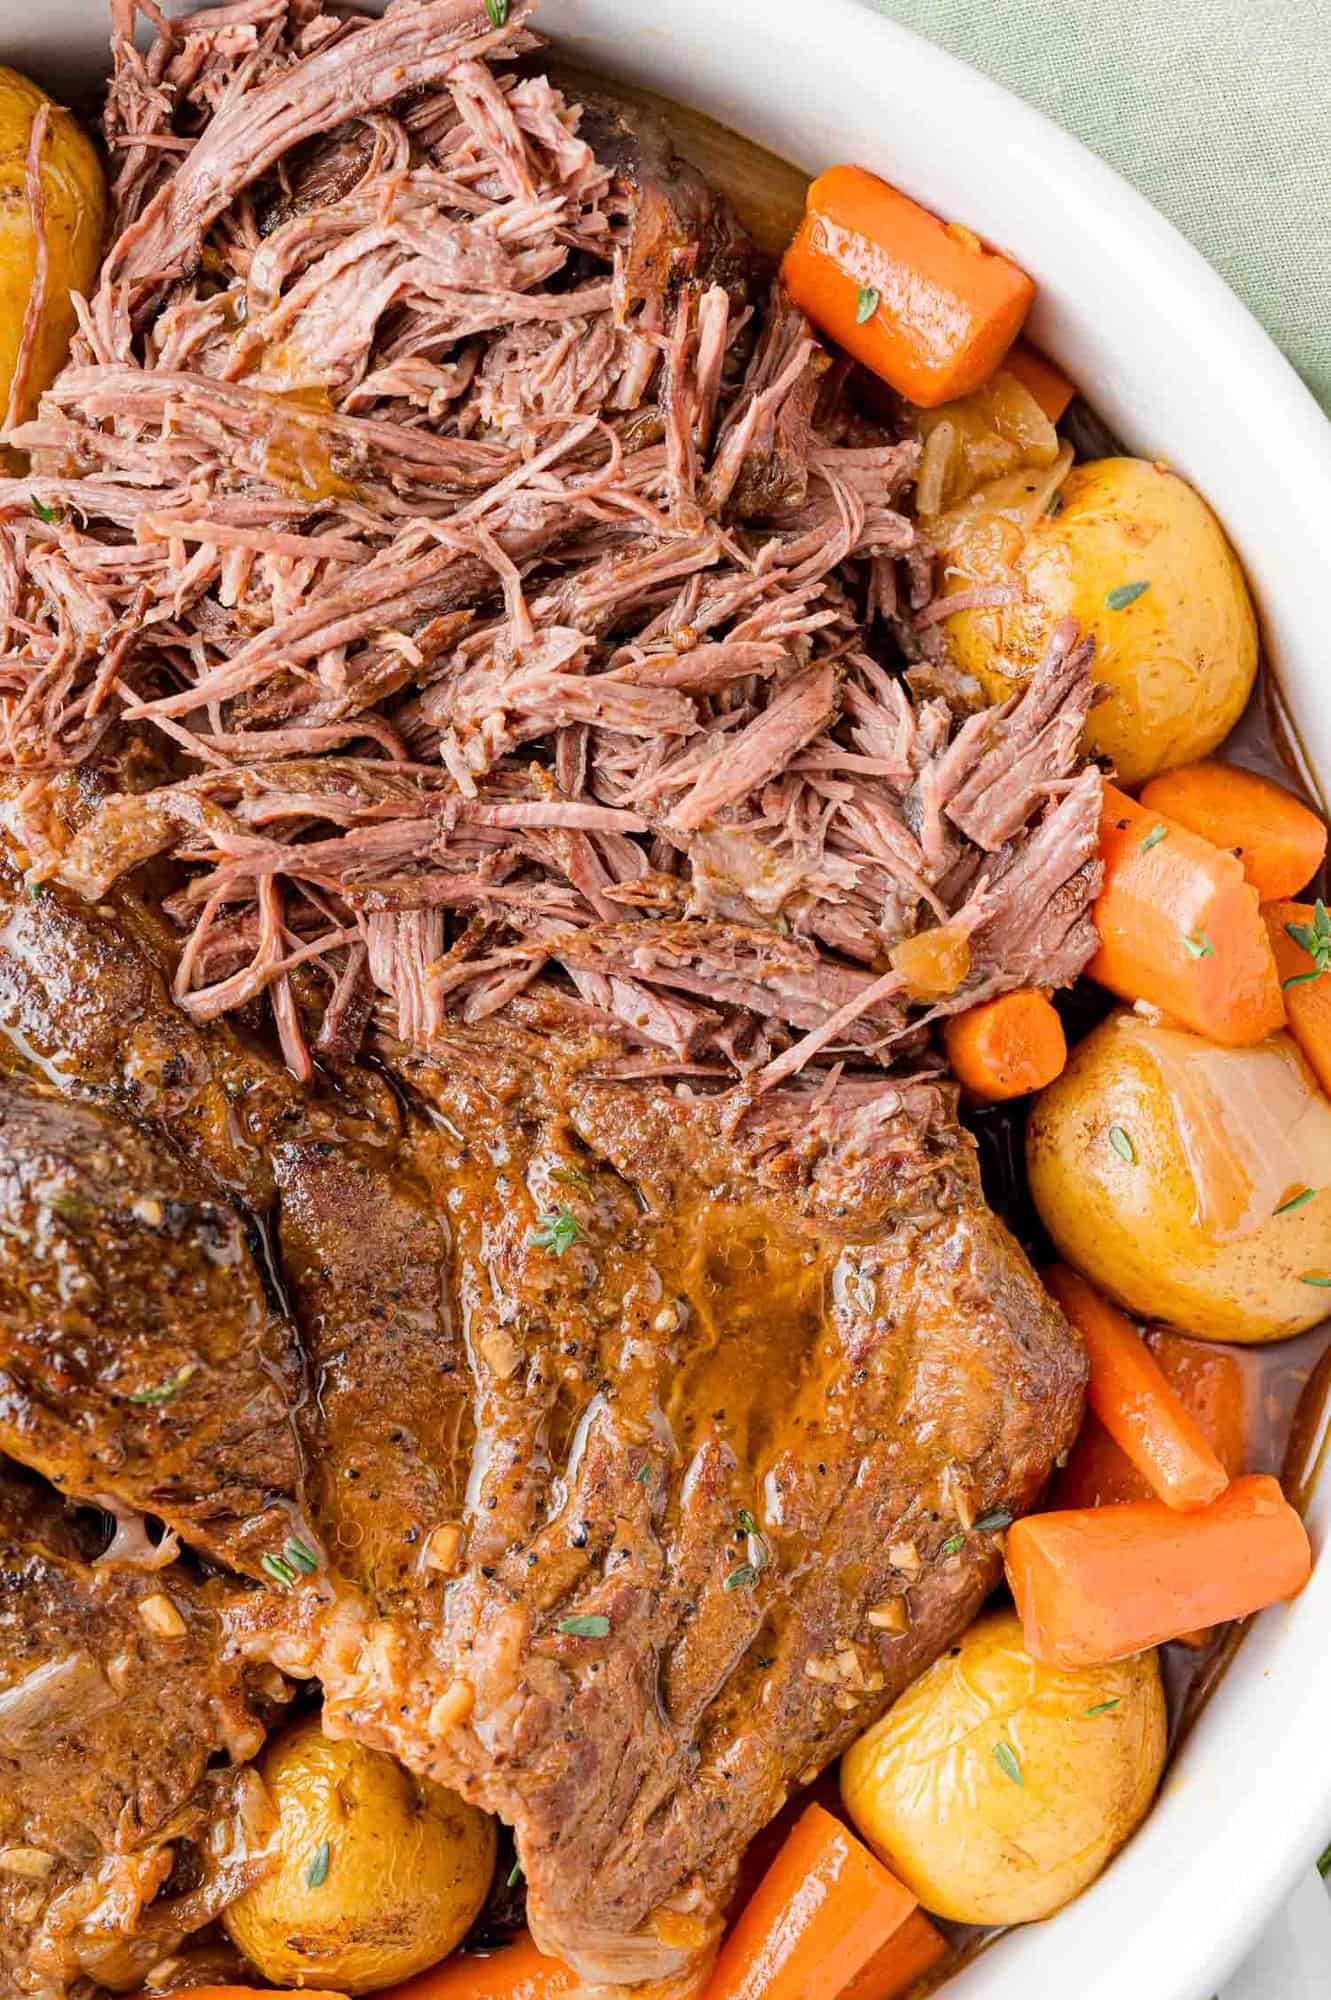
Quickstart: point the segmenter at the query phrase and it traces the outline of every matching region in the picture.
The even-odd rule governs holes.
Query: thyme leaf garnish
[[[1307,924],[1285,923],[1286,934],[1309,955],[1313,963],[1310,971],[1286,978],[1282,983],[1285,989],[1315,980],[1331,969],[1331,913],[1320,897],[1315,903],[1312,922]]]
[[[993,1746],[993,1755],[1003,1773],[1017,1786],[1023,1786],[1024,1780],[1021,1765],[1015,1752],[1006,1741],[1001,1741]]]
[[[1107,592],[1105,602],[1109,609],[1119,611],[1128,607],[1144,594],[1150,587],[1149,580],[1139,580],[1114,587]]]
[[[610,1621],[607,1616],[599,1614],[589,1614],[568,1617],[558,1622],[557,1629],[560,1633],[573,1637],[596,1638],[606,1638],[610,1631]]]
[[[547,1249],[557,1257],[561,1257],[582,1238],[582,1229],[576,1217],[567,1205],[560,1204],[538,1216],[536,1228],[531,1232],[530,1241],[536,1247]]]
[[[878,310],[881,297],[879,289],[871,284],[859,287],[856,310],[856,324],[862,325],[868,322]]]

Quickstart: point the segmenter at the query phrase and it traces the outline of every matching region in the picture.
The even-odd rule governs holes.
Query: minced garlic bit
[[[164,1221],[165,1211],[162,1202],[154,1197],[141,1197],[131,1202],[130,1211],[135,1218],[151,1228],[159,1228]]]
[[[428,1727],[432,1735],[442,1736],[466,1721],[472,1712],[475,1700],[474,1688],[468,1680],[460,1677],[433,1703],[428,1719]]]
[[[914,1541],[906,1541],[889,1546],[888,1559],[892,1566],[906,1574],[918,1575],[922,1567],[922,1561]]]
[[[909,1606],[905,1597],[894,1597],[869,1610],[867,1620],[871,1627],[897,1634],[905,1633],[911,1626]]]
[[[55,1856],[37,1847],[13,1846],[0,1851],[0,1872],[29,1880],[43,1880],[50,1875],[55,1865]]]
[[[435,1528],[427,1539],[424,1552],[425,1567],[433,1571],[444,1574],[450,1573],[456,1568],[463,1541],[463,1529],[458,1523],[446,1523]]]
[[[184,1637],[186,1632],[185,1621],[172,1599],[164,1593],[155,1593],[142,1599],[137,1606],[138,1614],[143,1622],[152,1633],[162,1638],[177,1639]]]

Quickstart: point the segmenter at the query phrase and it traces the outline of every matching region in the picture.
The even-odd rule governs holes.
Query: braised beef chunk
[[[406,1160],[392,1168],[349,1151],[309,1145],[282,1147],[275,1160],[281,1198],[279,1239],[284,1273],[315,1390],[300,1414],[310,1471],[307,1496],[312,1518],[342,1572],[382,1606],[423,1601],[422,1591],[447,1571],[447,1541],[430,1537],[460,1519],[472,1440],[472,1403],[460,1304],[450,1286],[450,1216],[430,1184]]]
[[[65,1493],[158,1515],[184,1539],[233,1566],[253,1572],[289,1538],[300,1491],[300,1461],[291,1415],[303,1392],[303,1367],[290,1332],[268,1302],[241,1220],[161,1147],[91,1105],[71,1103],[48,1087],[11,1077],[0,1079],[0,1448],[45,1475]]]
[[[226,1863],[213,1860],[204,1836],[213,1820],[235,1820],[251,1780],[240,1768],[259,1749],[271,1704],[253,1694],[240,1667],[225,1662],[224,1624],[238,1587],[192,1580],[177,1564],[142,1570],[82,1559],[69,1518],[0,1460],[0,1992],[54,1993],[79,1980],[120,1988],[140,1984],[145,1972],[233,1897],[255,1871],[238,1825]]]
[[[409,1378],[401,1421],[382,1456],[389,1479],[363,1515],[379,1549],[424,1548],[426,1561],[374,1581],[387,1618],[350,1648],[344,1604],[320,1655],[304,1609],[288,1614],[324,1683],[326,1724],[392,1751],[513,1823],[536,1935],[593,1980],[634,1980],[678,1971],[714,1930],[742,1849],[793,1789],[832,1759],[967,1622],[1001,1571],[992,1517],[1029,1507],[1079,1420],[1085,1363],[1022,1254],[981,1200],[973,1152],[939,1087],[874,1079],[774,1093],[738,1122],[725,1101],[565,1076],[507,1034],[451,1038],[437,1062],[401,1057],[403,1074],[439,1116],[414,1162],[449,1225],[445,1253],[390,1200],[377,1243],[357,1238],[374,1223],[357,1197],[318,1238],[326,1342],[332,1299],[349,1288],[347,1354],[369,1365],[376,1337]],[[451,1322],[465,1329],[470,1413],[459,1425],[467,1489],[442,1490],[438,1435],[422,1435],[413,1371],[429,1369],[432,1343]],[[323,1444],[330,1469],[364,1462],[339,1408],[356,1408],[337,1380]],[[391,1257],[404,1237],[439,1280],[403,1289]],[[444,1399],[454,1412],[453,1347],[444,1336]]]

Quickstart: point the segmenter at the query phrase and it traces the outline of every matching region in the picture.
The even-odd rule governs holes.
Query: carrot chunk
[[[381,2000],[558,2000],[580,1988],[577,1976],[562,1962],[539,1953],[529,1934],[525,1933],[512,1944],[490,1955],[456,1952],[414,1978],[388,1990]]]
[[[1325,856],[1328,834],[1324,820],[1286,789],[1261,775],[1214,760],[1206,760],[1156,776],[1143,787],[1139,798],[1144,807],[1172,820],[1235,855],[1262,902],[1293,897],[1310,881]]]
[[[1290,1029],[1324,1091],[1331,1093],[1331,918],[1324,905],[1283,901],[1265,905],[1263,912],[1281,984]]]
[[[951,1949],[948,1941],[917,1907],[840,1994],[840,2000],[898,2000],[947,1957]]]
[[[1005,1555],[1008,1579],[1021,1620],[1027,1648],[1035,1659],[1070,1669],[1105,1664],[1200,1628],[1239,1618],[1299,1593],[1311,1572],[1311,1553],[1304,1525],[1272,1476],[1256,1475],[1237,1479],[1208,1507],[1185,1513],[1157,1501],[1026,1516],[1008,1531]]]
[[[916,1899],[839,1820],[815,1803],[802,1814],[722,1946],[705,2000],[835,2000],[916,1909]]]
[[[1106,785],[1100,826],[1104,881],[1094,914],[1101,945],[1087,967],[1093,979],[1127,1000],[1148,1002],[1196,1032],[1228,1047],[1257,1043],[1285,1022],[1279,978],[1256,895],[1236,858],[1172,820],[1139,804],[1112,785]]]
[[[1076,393],[1074,385],[1050,359],[1023,339],[1018,339],[1009,351],[1002,365],[1005,370],[1016,378],[1034,399],[1050,422],[1057,425]]]
[[[985,248],[969,229],[945,223],[873,174],[851,165],[824,172],[808,190],[806,214],[782,264],[785,283],[798,304],[848,352],[914,404],[929,409],[977,389],[1003,361],[1029,310],[1035,289],[1030,278],[1006,257]]]
[[[1132,1323],[1069,1267],[1060,1265],[1046,1272],[1044,1281],[1084,1339],[1090,1362],[1088,1400],[1092,1411],[1148,1482],[1151,1491],[1170,1506],[1185,1509],[1205,1506],[1225,1490],[1229,1475],[1201,1429],[1173,1389]]]
[[[1151,1328],[1144,1341],[1169,1386],[1204,1435],[1230,1480],[1249,1472],[1271,1469],[1264,1447],[1262,1363],[1259,1355],[1161,1328]],[[1087,1415],[1053,1491],[1053,1507],[1073,1509],[1154,1498],[1152,1486],[1091,1410]]]
[[[961,1012],[943,1023],[943,1040],[951,1067],[961,1084],[979,1098],[995,1103],[1040,1089],[1055,1078],[1065,1066],[1068,1048],[1059,1014],[1044,994],[1034,989],[1021,989]]]

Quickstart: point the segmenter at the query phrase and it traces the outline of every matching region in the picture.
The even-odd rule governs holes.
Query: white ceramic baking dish
[[[850,0],[544,0],[540,20],[576,62],[689,102],[808,170],[855,159],[1012,251],[1039,282],[1035,337],[1060,361],[1131,450],[1167,460],[1194,481],[1217,510],[1241,553],[1262,611],[1268,651],[1313,772],[1331,792],[1331,428],[1279,352],[1199,255],[1115,174],[1037,113],[975,72]],[[1008,1936],[947,1987],[954,2000],[1208,2000],[1257,1936],[1331,1825],[1331,1562],[1322,1563],[1297,1604],[1262,1616],[1175,1764],[1147,1825],[1097,1885],[1055,1920]],[[0,0],[0,58],[33,71],[59,93],[86,82],[105,65],[106,0]],[[1331,1482],[1323,1481],[1309,1523],[1320,1548],[1331,1520]]]

